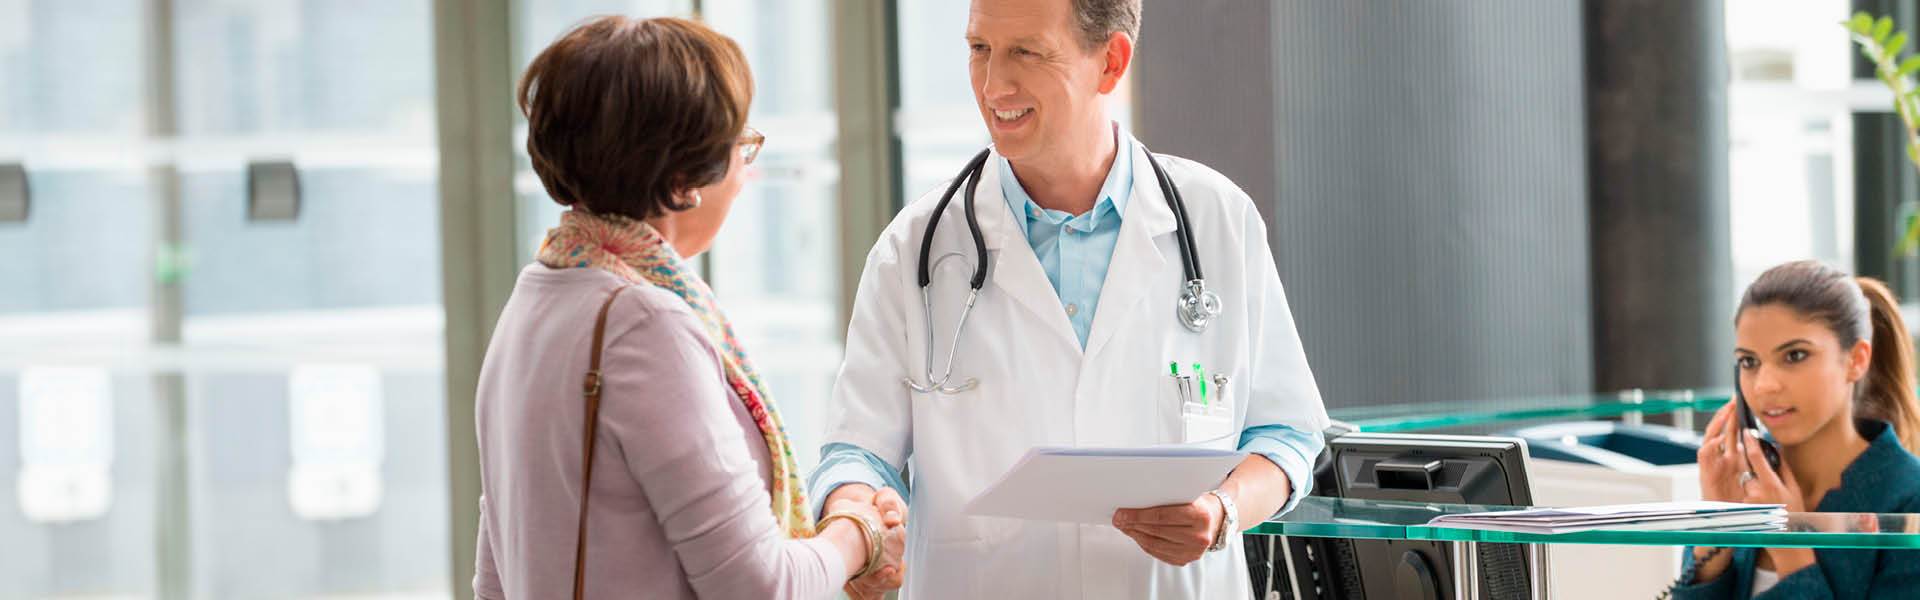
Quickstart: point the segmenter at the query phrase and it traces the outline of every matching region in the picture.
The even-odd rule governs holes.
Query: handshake
[[[826,504],[826,513],[847,512],[863,516],[883,526],[881,561],[877,567],[867,574],[847,583],[843,591],[854,600],[880,599],[886,592],[900,588],[905,576],[904,550],[908,507],[899,494],[891,488],[883,488],[877,491],[866,485],[857,483],[840,486],[829,495]]]

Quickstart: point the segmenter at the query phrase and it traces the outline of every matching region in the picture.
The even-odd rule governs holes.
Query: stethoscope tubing
[[[902,380],[909,388],[925,393],[939,392],[953,394],[973,389],[979,382],[971,377],[959,386],[949,386],[960,336],[985,280],[989,263],[983,233],[977,221],[976,193],[991,147],[976,154],[947,188],[931,214],[921,243],[917,268],[917,281],[923,301],[923,319],[927,330],[925,375],[927,383],[923,385],[909,377]],[[963,210],[976,255],[968,297],[956,325],[945,369],[936,380],[933,371],[933,329],[930,287],[933,267],[931,259],[932,244],[939,222],[953,198],[964,185]],[[1178,315],[1184,326],[1197,333],[1202,332],[1218,309],[1219,302],[1212,292],[1206,290],[1184,198],[1151,152],[1145,154],[1163,195],[1173,210],[1176,223],[1175,233],[1185,277]]]

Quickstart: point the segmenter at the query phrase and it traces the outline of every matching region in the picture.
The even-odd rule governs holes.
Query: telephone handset
[[[1742,449],[1746,440],[1745,431],[1750,430],[1757,432],[1755,437],[1760,443],[1760,449],[1768,465],[1775,473],[1779,472],[1781,463],[1780,450],[1777,443],[1764,437],[1759,437],[1760,429],[1758,423],[1745,397],[1741,382],[1741,370],[1736,363],[1734,383],[1736,408],[1739,424],[1742,430],[1736,443],[1742,444]]]

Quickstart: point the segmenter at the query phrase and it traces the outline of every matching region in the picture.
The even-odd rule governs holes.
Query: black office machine
[[[1527,450],[1524,440],[1506,437],[1409,434],[1350,433],[1331,437],[1315,468],[1315,495],[1358,499],[1496,505],[1530,505],[1532,499],[1526,471]],[[1340,599],[1444,599],[1452,597],[1452,556],[1445,542],[1414,540],[1361,540],[1251,536],[1248,543],[1256,598]],[[1482,597],[1494,599],[1527,598],[1531,589],[1524,547],[1513,544],[1477,544]]]

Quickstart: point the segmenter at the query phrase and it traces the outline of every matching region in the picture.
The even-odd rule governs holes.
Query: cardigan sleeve
[[[608,398],[603,404],[601,424],[626,458],[626,466],[649,501],[694,593],[703,598],[822,598],[836,593],[848,578],[840,551],[824,539],[789,539],[773,519],[771,498],[748,446],[765,442],[744,432],[730,406],[737,401],[726,386],[719,356],[694,316],[684,311],[651,311],[631,329],[608,343],[604,365]]]

